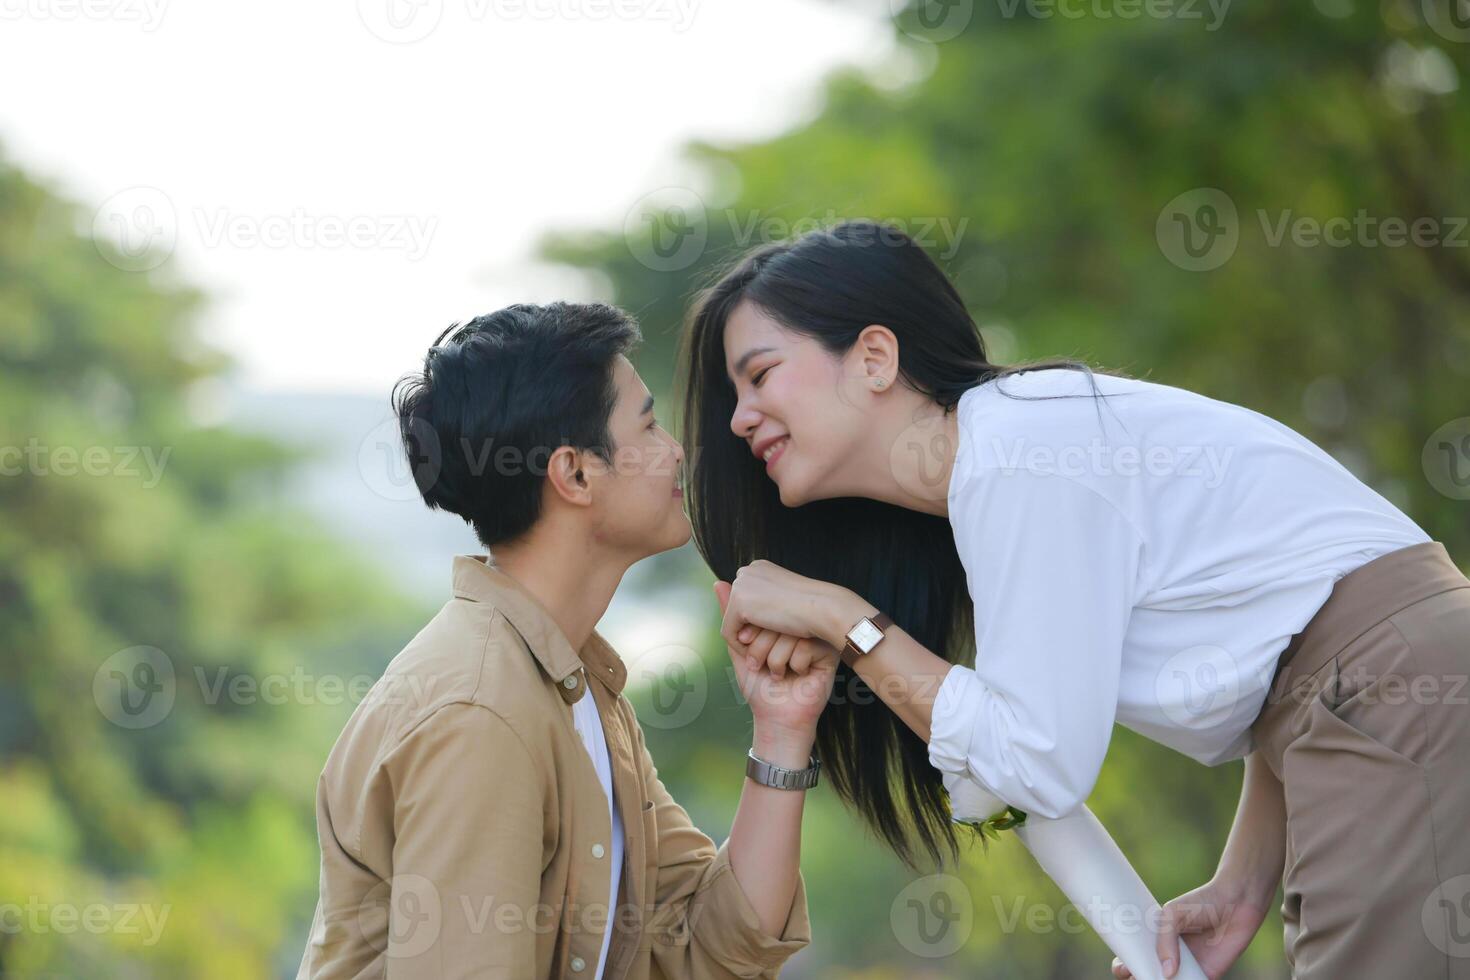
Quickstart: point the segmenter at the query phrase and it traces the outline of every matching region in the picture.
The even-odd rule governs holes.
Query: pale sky
[[[174,276],[204,288],[212,300],[202,319],[207,337],[238,359],[241,382],[253,388],[380,393],[419,362],[428,343],[447,323],[518,300],[591,297],[595,286],[533,264],[535,242],[547,230],[618,227],[641,196],[668,186],[692,186],[678,153],[687,140],[738,141],[769,136],[815,112],[820,79],[840,65],[880,66],[895,52],[884,4],[865,10],[822,0],[376,0],[217,2],[170,0],[0,0],[0,142],[11,160],[83,204],[91,229],[131,246],[152,239],[169,257],[150,275]]]

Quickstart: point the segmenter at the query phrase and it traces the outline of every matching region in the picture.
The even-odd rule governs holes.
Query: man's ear
[[[550,456],[547,468],[547,480],[553,492],[566,502],[580,507],[591,504],[591,488],[583,460],[583,453],[568,446],[561,446]]]

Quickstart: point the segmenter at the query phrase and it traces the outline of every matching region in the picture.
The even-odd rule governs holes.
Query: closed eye
[[[759,388],[766,375],[772,368],[767,368],[762,370],[752,377],[752,382],[753,386]]]

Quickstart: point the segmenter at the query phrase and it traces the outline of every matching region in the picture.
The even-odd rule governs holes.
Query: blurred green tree
[[[312,521],[269,492],[297,457],[270,442],[193,422],[189,409],[192,385],[220,375],[227,363],[200,343],[194,323],[201,296],[154,274],[124,271],[130,264],[81,233],[81,211],[0,159],[0,592],[0,974],[254,978],[294,969],[315,897],[317,858],[312,799],[325,752],[351,708],[351,689],[367,685],[410,633],[414,610],[373,578],[346,548],[314,531]]]

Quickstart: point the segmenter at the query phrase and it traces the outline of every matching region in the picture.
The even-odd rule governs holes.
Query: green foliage
[[[312,803],[316,775],[350,705],[317,682],[327,675],[378,669],[403,642],[417,612],[358,570],[362,565],[268,492],[296,456],[259,438],[196,426],[187,411],[190,385],[217,375],[226,364],[199,344],[192,321],[200,298],[186,288],[115,268],[81,235],[76,209],[0,160],[0,445],[7,449],[0,486],[0,833],[0,973],[49,975],[256,978],[272,974],[292,947],[298,957],[315,894],[317,859]],[[128,729],[105,713],[110,657],[134,647],[154,647],[170,664],[175,678],[173,707],[149,725]],[[268,677],[308,677],[282,701],[259,688],[221,686],[237,676],[259,685]]]

